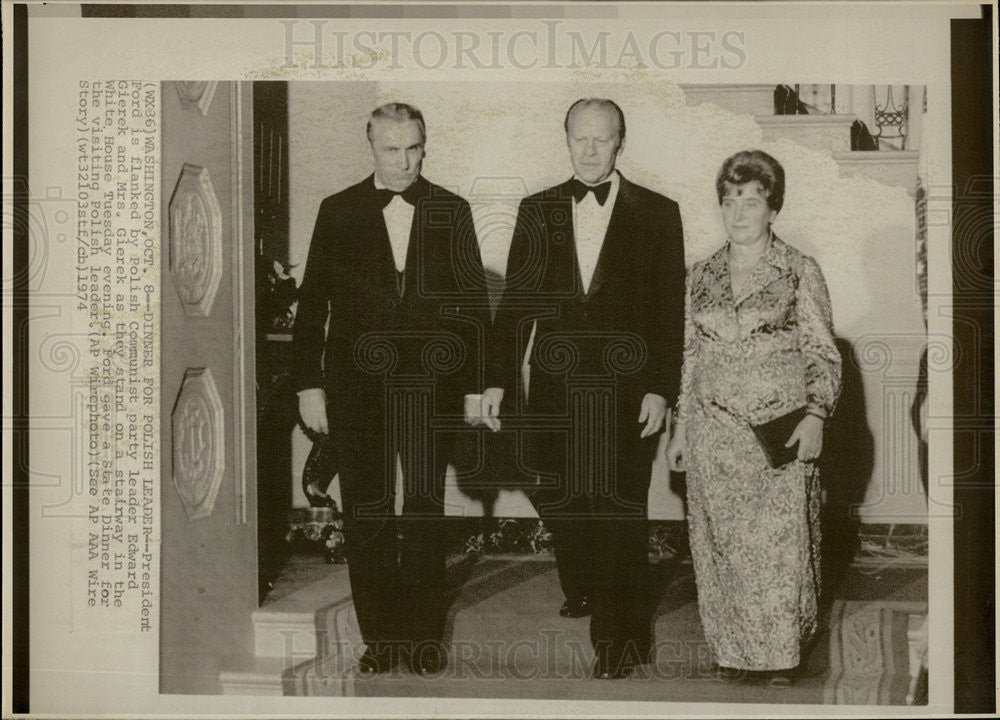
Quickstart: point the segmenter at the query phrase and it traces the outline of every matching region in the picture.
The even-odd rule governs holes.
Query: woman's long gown
[[[834,340],[829,299],[822,273],[814,260],[773,236],[738,297],[733,296],[728,263],[728,245],[694,266],[689,274],[684,368],[678,416],[687,424],[686,464],[690,537],[703,629],[719,665],[750,670],[778,670],[798,666],[801,644],[815,633],[819,585],[819,530],[820,486],[815,465],[796,460],[778,469],[771,469],[750,428],[805,405],[831,414],[839,392],[841,361]]]

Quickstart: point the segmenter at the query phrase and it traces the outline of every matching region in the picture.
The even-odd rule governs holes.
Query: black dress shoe
[[[586,597],[576,600],[567,599],[560,608],[559,615],[566,618],[577,618],[587,616],[591,614],[592,610],[588,597]]]
[[[390,672],[395,665],[391,653],[376,653],[367,648],[365,652],[358,662],[358,674],[363,677],[368,677],[378,674]]]
[[[789,672],[779,671],[771,674],[768,679],[768,684],[770,687],[781,688],[787,688],[792,686],[795,681],[795,676]]]
[[[781,670],[767,671],[761,673],[762,677],[770,687],[781,688],[786,688],[791,687],[799,677],[800,667]]]
[[[712,669],[712,679],[722,682],[736,682],[747,678],[748,671],[731,667],[715,665]]]
[[[436,675],[444,671],[447,666],[447,655],[443,647],[436,643],[425,643],[415,647],[410,656],[410,666],[412,671],[419,676],[428,677]]]

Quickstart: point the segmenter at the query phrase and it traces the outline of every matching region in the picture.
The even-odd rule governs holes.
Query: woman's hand
[[[682,423],[678,423],[668,444],[666,450],[666,455],[670,471],[678,472],[685,472],[684,461],[684,456],[686,452],[686,426]]]
[[[823,419],[808,413],[799,423],[784,447],[790,447],[798,443],[797,459],[808,462],[815,460],[819,456],[822,449],[822,440],[824,425]]]

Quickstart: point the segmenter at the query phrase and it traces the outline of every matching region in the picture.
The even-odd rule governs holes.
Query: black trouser
[[[533,504],[552,536],[560,583],[568,600],[576,600],[586,595],[592,603],[591,638],[595,650],[618,662],[622,657],[633,663],[647,662],[652,643],[652,599],[648,579],[648,493],[653,455],[658,438],[639,439],[640,426],[634,418],[618,417],[616,424],[620,431],[605,455],[614,455],[614,472],[600,462],[595,469],[593,447],[587,445],[588,430],[584,430],[582,444],[576,447],[578,458],[564,457],[553,448],[566,447],[566,432],[537,432],[529,443],[529,453],[539,459],[541,467],[555,470],[554,474],[543,478],[540,487],[532,496]],[[581,434],[578,427],[569,432]]]
[[[443,447],[436,448],[419,438],[403,437],[391,449],[382,428],[365,431],[350,431],[343,435],[340,471],[341,493],[343,503],[345,546],[354,603],[362,636],[369,649],[378,653],[397,646],[417,653],[425,643],[439,643],[443,637],[446,611],[445,592],[444,477],[447,465]],[[403,471],[403,504],[401,517],[395,517],[396,456],[398,451]]]

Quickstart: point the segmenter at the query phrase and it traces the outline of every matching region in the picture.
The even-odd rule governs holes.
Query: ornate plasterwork
[[[196,108],[203,115],[207,115],[217,87],[217,81],[175,81],[174,85],[183,106],[187,108]]]
[[[171,419],[172,437],[173,481],[189,519],[207,517],[212,513],[225,468],[224,408],[209,368],[189,368],[185,373]]]
[[[186,315],[206,317],[210,313],[221,277],[223,260],[221,211],[207,169],[185,162],[169,204],[169,230],[170,272]]]

